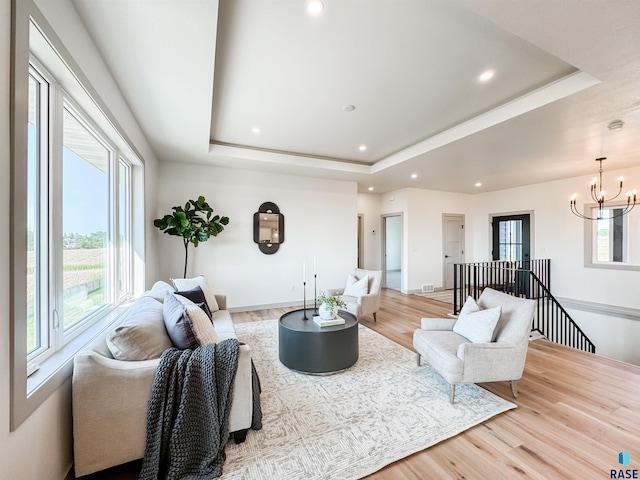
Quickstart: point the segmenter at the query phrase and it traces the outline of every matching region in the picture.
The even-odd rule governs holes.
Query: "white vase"
[[[336,318],[338,310],[338,306],[333,306],[333,308],[328,308],[326,304],[322,303],[319,308],[319,315],[322,319],[326,319],[327,320]]]

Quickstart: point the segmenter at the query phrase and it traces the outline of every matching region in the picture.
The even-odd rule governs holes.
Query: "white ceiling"
[[[640,164],[640,2],[633,0],[346,0],[324,0],[325,10],[319,18],[307,15],[304,0],[162,0],[73,0],[159,159],[358,181],[360,191],[384,192],[408,186],[467,193],[495,190],[595,172],[594,157],[606,155],[608,170]],[[493,80],[482,84],[477,78],[487,68],[496,71]],[[612,132],[605,127],[615,118],[625,121],[624,129]],[[342,109],[348,103],[357,107],[350,113]]]

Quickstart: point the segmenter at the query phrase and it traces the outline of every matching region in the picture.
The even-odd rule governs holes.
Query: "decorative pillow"
[[[219,307],[214,295],[209,288],[203,276],[202,275],[193,278],[171,279],[177,291],[183,291],[192,289],[198,285],[203,291],[209,310],[212,312],[218,311]]]
[[[164,303],[164,319],[166,328],[173,343],[177,348],[184,349],[194,349],[199,346],[211,343],[217,343],[218,338],[210,318],[209,318],[201,307],[185,297],[174,294],[168,293]]]
[[[185,306],[185,308],[192,324],[193,330],[199,345],[204,345],[218,342],[218,337],[211,320],[205,313],[202,308],[195,304]]]
[[[353,275],[349,274],[346,286],[343,295],[348,296],[356,297],[360,297],[368,293],[368,288],[369,276],[367,275],[358,280]]]
[[[469,296],[468,296],[462,308],[459,313],[459,316],[477,312],[481,310],[481,309],[473,297]]]
[[[157,281],[148,292],[145,293],[145,296],[149,296],[153,298],[162,303],[164,300],[165,293],[168,291],[173,293],[175,290],[171,285],[166,282],[162,281]]]
[[[115,359],[129,361],[138,361],[159,358],[164,351],[172,346],[171,340],[168,336],[163,319],[163,306],[155,300],[143,297],[130,307],[121,323],[111,332],[106,337],[107,346]]]
[[[209,308],[204,294],[200,286],[197,286],[189,290],[181,291],[177,291],[174,293],[190,300],[201,308],[207,315],[210,320],[212,316],[212,313]]]
[[[165,296],[163,307],[163,316],[166,329],[173,344],[176,348],[183,349],[196,349],[199,345],[196,337],[191,319],[187,313],[186,308],[174,294],[167,292]]]
[[[462,310],[452,330],[474,343],[488,343],[492,341],[493,333],[500,318],[501,312],[501,306],[489,309],[476,311],[476,312],[463,314]]]

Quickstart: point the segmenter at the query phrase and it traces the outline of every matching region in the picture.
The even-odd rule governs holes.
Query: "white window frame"
[[[134,293],[140,294],[144,286],[145,230],[137,225],[144,225],[144,163],[128,137],[32,0],[13,0],[11,75],[11,137],[10,146],[11,170],[10,315],[11,384],[10,429],[14,430],[54,392],[65,384],[71,375],[74,355],[111,324],[124,310],[124,305]],[[50,72],[52,89],[49,100],[48,130],[50,150],[47,165],[62,168],[62,106],[64,102],[80,111],[85,119],[113,147],[109,190],[111,262],[109,307],[94,315],[80,328],[69,330],[66,335],[51,336],[51,326],[54,316],[49,314],[56,301],[55,281],[50,276],[62,273],[61,255],[41,260],[48,272],[43,272],[47,285],[40,293],[44,301],[41,308],[46,318],[49,337],[43,350],[27,356],[27,300],[26,296],[27,274],[27,166],[28,139],[26,126],[28,121],[30,62],[41,76]],[[129,165],[129,216],[127,220],[130,242],[126,252],[129,271],[129,291],[117,292],[119,260],[115,241],[118,237],[118,167],[121,160]],[[61,170],[56,174],[53,168],[46,174],[48,193],[39,200],[42,216],[41,223],[46,223],[46,239],[42,238],[44,252],[62,251],[61,212],[56,212],[61,206]],[[54,128],[61,129],[54,137]]]
[[[629,215],[633,215],[640,216],[640,209],[634,209],[625,215],[624,222],[626,233],[624,240],[624,261],[597,261],[597,242],[596,237],[598,233],[597,225],[599,221],[584,219],[584,265],[588,268],[593,268],[617,270],[621,270],[640,271],[640,263],[628,263],[629,253],[628,249],[630,244],[636,245],[640,244],[640,231],[636,231],[632,230],[629,224]],[[584,216],[594,218],[594,209],[599,208],[597,203],[584,204]],[[604,208],[608,209],[619,208],[624,208],[627,204],[626,202],[614,202]]]

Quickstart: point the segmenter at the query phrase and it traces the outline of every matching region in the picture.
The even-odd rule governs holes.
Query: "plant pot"
[[[319,316],[323,319],[329,320],[331,319],[335,319],[337,315],[338,311],[338,307],[337,306],[333,306],[333,308],[329,307],[327,307],[325,303],[321,304],[318,311],[319,311]]]

